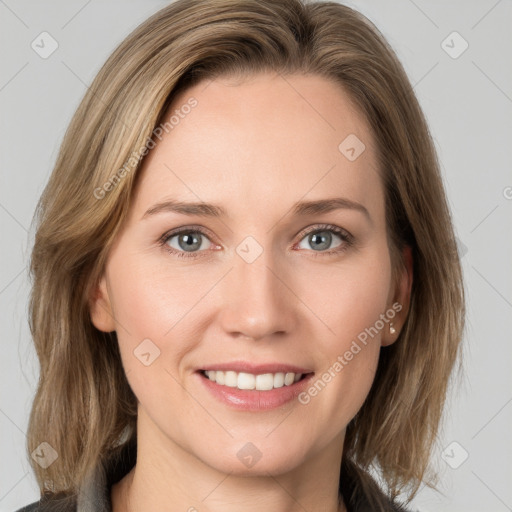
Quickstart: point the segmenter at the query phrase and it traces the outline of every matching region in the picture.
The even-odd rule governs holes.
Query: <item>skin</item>
[[[385,219],[384,194],[372,132],[341,86],[318,76],[258,74],[240,81],[225,77],[184,90],[173,102],[172,111],[194,96],[199,103],[149,153],[143,163],[130,214],[109,255],[105,271],[91,299],[91,318],[97,329],[117,332],[123,364],[130,384],[138,400],[138,451],[136,467],[112,488],[113,512],[166,510],[251,511],[346,510],[338,500],[339,469],[346,426],[363,404],[373,382],[381,347],[395,342],[407,314],[411,284],[411,255],[405,251],[406,269],[393,281]],[[318,377],[349,349],[358,334],[374,324],[397,301],[403,308],[393,319],[394,335],[387,325],[305,406],[296,400],[274,410],[253,412],[235,410],[213,398],[198,378],[195,370],[208,364],[239,360],[261,363],[282,362],[312,369]],[[193,257],[177,257],[157,242],[167,231],[184,226],[202,226],[208,233]],[[163,212],[141,219],[150,207],[169,198],[220,204],[228,215],[218,218]],[[365,206],[370,217],[357,210],[347,208],[299,217],[292,214],[292,205],[299,200],[316,200],[340,196]],[[324,223],[346,229],[355,239],[351,246],[334,233],[329,246],[316,251],[304,229]],[[350,134],[356,134],[367,148],[355,161],[349,161],[337,147]],[[147,367],[132,352],[147,337],[159,348],[161,354]],[[250,264],[235,251],[246,236],[252,236],[264,251]],[[261,453],[261,459],[250,469],[240,462],[236,453],[250,441]],[[180,252],[178,235],[169,244]],[[341,246],[345,250],[327,255]]]

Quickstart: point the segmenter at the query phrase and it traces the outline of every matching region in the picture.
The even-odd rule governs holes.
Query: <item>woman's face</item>
[[[112,249],[91,310],[94,324],[103,331],[116,330],[126,376],[139,402],[138,436],[150,439],[161,450],[182,450],[211,467],[226,472],[253,474],[287,471],[328,450],[339,458],[346,426],[363,404],[374,378],[381,346],[395,341],[405,312],[405,278],[392,283],[390,253],[386,234],[384,192],[378,169],[374,136],[341,87],[318,76],[258,74],[239,83],[225,78],[194,86],[178,95],[166,119],[169,123],[143,163],[129,218]],[[398,332],[391,335],[388,322],[392,321]]]

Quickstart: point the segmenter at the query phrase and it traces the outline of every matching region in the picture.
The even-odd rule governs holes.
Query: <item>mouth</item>
[[[199,370],[204,377],[217,384],[223,386],[245,390],[268,391],[281,388],[285,386],[290,386],[304,379],[313,373],[306,373],[283,372],[255,374],[243,372],[215,370]]]
[[[197,370],[196,374],[199,378],[204,390],[212,397],[231,408],[249,412],[261,412],[277,408],[295,400],[300,393],[309,385],[314,372],[302,368],[280,365],[260,366],[242,365],[246,371],[237,371],[225,367],[235,365],[223,365],[222,369],[209,368]],[[240,365],[236,365],[240,370]]]

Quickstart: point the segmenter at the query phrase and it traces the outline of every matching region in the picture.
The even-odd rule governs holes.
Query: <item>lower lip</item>
[[[283,405],[295,399],[308,385],[313,373],[308,374],[306,377],[288,386],[285,385],[280,388],[265,391],[251,390],[241,390],[235,387],[231,387],[217,384],[209,379],[200,372],[197,375],[207,389],[219,400],[235,409],[254,412],[274,409]]]

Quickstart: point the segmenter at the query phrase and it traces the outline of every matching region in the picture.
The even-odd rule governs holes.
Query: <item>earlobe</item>
[[[99,330],[105,332],[110,332],[115,331],[115,324],[114,317],[106,284],[106,280],[104,275],[93,289],[89,298],[90,315],[93,325]]]
[[[397,340],[403,327],[409,311],[413,279],[413,261],[412,250],[410,246],[406,246],[402,252],[403,263],[404,265],[396,284],[395,292],[390,306],[396,313],[392,320],[386,326],[381,339],[381,346],[389,346]]]

